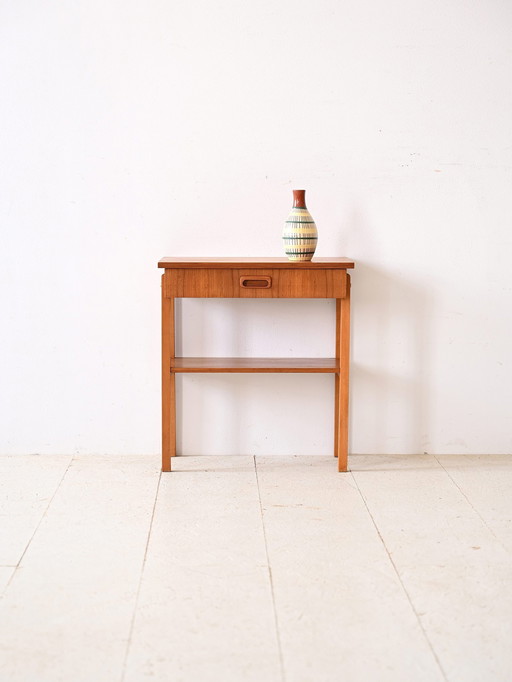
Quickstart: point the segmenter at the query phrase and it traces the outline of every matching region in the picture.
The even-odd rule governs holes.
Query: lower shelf
[[[339,359],[335,358],[252,358],[230,357],[181,357],[172,359],[171,364],[171,372],[180,373],[240,372],[277,373],[281,372],[294,373],[340,373]]]

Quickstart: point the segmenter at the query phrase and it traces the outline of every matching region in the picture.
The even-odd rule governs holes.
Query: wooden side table
[[[338,471],[347,471],[348,433],[350,329],[350,276],[346,270],[354,267],[354,262],[345,258],[316,258],[308,262],[292,262],[283,258],[166,258],[159,261],[158,267],[165,269],[162,278],[162,471],[171,471],[171,458],[176,455],[176,405],[175,374],[180,373],[241,372],[333,373],[335,380],[334,454],[338,459]],[[175,357],[175,299],[188,297],[223,298],[336,298],[336,333],[334,358],[301,358]]]

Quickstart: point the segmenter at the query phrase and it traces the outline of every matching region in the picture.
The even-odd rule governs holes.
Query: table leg
[[[338,458],[338,471],[343,472],[347,471],[348,457],[348,424],[349,390],[350,339],[350,276],[347,272],[347,293],[345,298],[336,300],[336,355],[340,363],[340,372],[335,375],[335,454]]]
[[[334,376],[335,381],[334,396],[334,416],[335,414],[334,423],[334,457],[338,457],[339,428],[339,421],[338,417],[339,411],[340,376],[338,372]]]
[[[171,457],[176,455],[176,409],[175,386],[175,374],[171,372],[171,361],[175,354],[174,298],[166,298],[164,282],[165,274],[162,278],[162,472],[171,471]]]

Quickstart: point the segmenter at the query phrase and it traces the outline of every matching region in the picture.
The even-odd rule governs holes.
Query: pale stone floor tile
[[[257,473],[252,457],[175,457],[173,472],[160,475],[158,457],[75,457],[60,457],[0,458],[0,490],[4,495],[1,523],[9,560],[0,564],[0,682],[141,682],[146,679],[180,682],[339,682],[437,682],[510,682],[512,661],[510,653],[512,600],[511,519],[512,457],[428,456],[351,456],[349,474],[337,474],[335,457],[257,457]]]
[[[0,679],[12,682],[100,682],[120,679],[147,540],[159,474],[156,460],[133,457],[75,457],[0,604]]]
[[[436,457],[441,465],[452,479],[499,541],[501,541],[508,550],[512,552],[512,506],[511,502],[512,488],[512,455],[465,455],[461,456],[445,455]]]
[[[369,460],[353,474],[427,635],[450,682],[508,682],[511,678],[512,604],[512,557],[441,465],[426,466],[426,456],[421,467],[411,467],[412,456],[405,467],[393,465],[388,468],[376,457],[372,467]],[[481,485],[485,486],[485,468],[489,463],[483,463]],[[450,458],[450,473],[456,467],[456,458]]]
[[[337,474],[334,457],[258,457],[257,462],[258,476],[284,665],[286,682],[338,681],[359,682],[374,680],[382,682],[443,680],[443,676],[385,549],[350,474]]]
[[[71,460],[71,456],[56,456],[26,455],[8,456],[2,455],[0,459],[0,565],[16,565],[20,559],[44,514]]]
[[[277,682],[281,677],[272,599],[253,458],[232,456],[228,457],[182,457],[173,459],[173,472],[162,476],[126,668],[125,682],[137,682],[146,679],[169,680],[176,682]]]
[[[349,468],[351,472],[368,471],[383,472],[411,470],[414,471],[421,471],[425,469],[439,469],[439,464],[434,455],[351,455],[349,458]]]

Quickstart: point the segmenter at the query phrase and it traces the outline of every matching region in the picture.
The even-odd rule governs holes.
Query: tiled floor
[[[349,474],[338,474],[333,457],[186,457],[173,459],[175,471],[161,475],[156,457],[43,456],[0,457],[0,682],[141,682],[146,679],[177,682],[437,682],[509,682],[512,678],[512,456],[424,456],[351,456]]]

